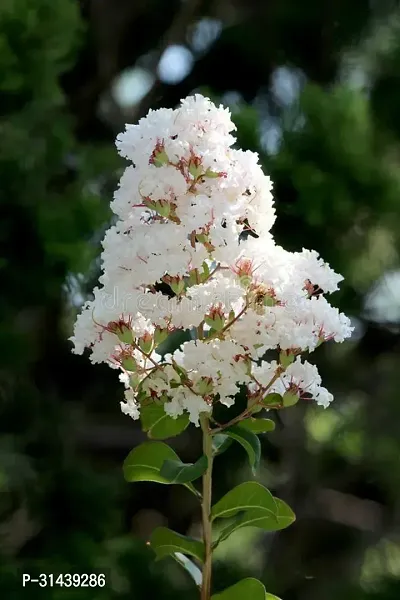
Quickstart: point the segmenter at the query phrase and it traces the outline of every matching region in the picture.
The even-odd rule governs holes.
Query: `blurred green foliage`
[[[108,585],[97,590],[29,587],[30,598],[67,599],[197,598],[189,577],[171,562],[156,563],[145,543],[154,524],[166,524],[183,533],[198,533],[199,511],[184,489],[166,490],[150,484],[125,485],[120,464],[131,448],[144,439],[136,424],[119,414],[120,387],[114,373],[71,354],[68,340],[77,306],[90,292],[97,279],[101,238],[111,219],[108,205],[125,163],[116,156],[113,139],[125,122],[135,121],[150,108],[173,106],[183,97],[198,89],[232,106],[240,146],[257,152],[274,185],[278,218],[274,230],[277,240],[288,249],[314,248],[346,278],[333,301],[354,318],[358,328],[351,343],[324,349],[315,356],[327,386],[335,393],[336,403],[327,411],[303,405],[280,419],[275,432],[262,440],[264,461],[261,479],[292,506],[299,518],[294,526],[274,537],[241,534],[217,557],[214,578],[217,591],[250,574],[263,579],[270,590],[288,600],[395,600],[400,592],[399,520],[400,510],[400,410],[398,405],[400,328],[398,320],[366,309],[374,288],[399,315],[400,285],[392,287],[380,277],[399,268],[400,223],[399,190],[400,15],[396,2],[346,2],[226,0],[181,3],[77,0],[3,0],[0,7],[0,169],[2,217],[0,223],[1,322],[0,405],[0,596],[12,600],[26,596],[21,573],[105,572]],[[174,86],[157,79],[157,62],[168,44],[187,45],[196,60],[190,73]],[[112,86],[122,71],[131,66],[143,68],[156,82],[139,103],[121,106]],[[233,445],[216,463],[215,498],[242,478],[245,461],[242,449]],[[175,447],[184,460],[194,459],[200,445],[192,434]],[[196,52],[194,41],[199,21],[211,41]],[[210,35],[211,22],[218,23],[218,35]]]

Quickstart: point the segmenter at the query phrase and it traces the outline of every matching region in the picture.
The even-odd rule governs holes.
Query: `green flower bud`
[[[198,269],[196,268],[197,269],[193,269],[189,272],[188,285],[191,286],[200,284],[202,280]]]
[[[140,380],[139,375],[136,373],[135,373],[131,375],[129,379],[130,386],[134,389],[136,389],[139,384]]]
[[[281,365],[285,368],[286,368],[291,364],[293,363],[295,356],[290,351],[281,351],[279,357],[279,361]]]
[[[155,329],[154,336],[154,342],[156,346],[157,346],[166,340],[168,336],[168,331],[165,327],[164,329],[158,327]]]
[[[221,175],[217,172],[214,172],[209,168],[205,171],[204,176],[205,176],[209,178],[217,178]]]
[[[170,215],[171,211],[171,207],[169,202],[165,200],[158,200],[155,204],[154,209],[157,213],[164,217],[168,217]]]
[[[219,315],[220,314],[213,314],[211,315],[206,315],[204,321],[205,319],[205,323],[215,330],[217,331],[221,331],[225,325],[225,319],[224,317]]]
[[[213,390],[213,381],[211,377],[200,377],[202,378],[198,381],[197,381],[194,387],[195,392],[203,396],[205,396],[211,394]]]
[[[177,277],[173,278],[171,278],[171,282],[169,284],[172,290],[176,295],[180,295],[184,290],[185,288],[185,283],[184,279],[181,279]]]
[[[198,242],[203,243],[205,243],[207,240],[207,236],[206,234],[198,233],[200,234],[196,234],[196,238]]]
[[[121,364],[124,369],[128,371],[135,372],[137,369],[137,364],[134,358],[130,356],[125,356],[122,360]]]
[[[120,323],[115,329],[114,333],[116,334],[118,338],[122,343],[131,344],[132,344],[133,340],[133,334],[129,326],[124,323]]]
[[[277,393],[269,393],[268,395],[264,397],[262,401],[264,405],[268,407],[268,405],[282,405],[283,401],[283,399],[281,395]]]
[[[264,300],[263,302],[264,306],[272,307],[276,305],[277,303],[276,299],[270,296],[265,296]]]
[[[288,390],[284,393],[283,398],[283,403],[284,407],[289,407],[293,406],[298,403],[299,399],[299,398],[298,394],[292,391]]]
[[[146,332],[143,336],[139,338],[138,343],[140,348],[144,353],[148,354],[152,350],[153,344],[153,339],[150,333]]]
[[[197,161],[191,161],[189,165],[189,172],[193,177],[194,179],[198,179],[202,174],[202,166],[201,164],[197,164],[196,165]]]
[[[168,156],[163,148],[160,150],[154,152],[152,163],[157,167],[160,167],[166,164],[168,164],[169,160]]]

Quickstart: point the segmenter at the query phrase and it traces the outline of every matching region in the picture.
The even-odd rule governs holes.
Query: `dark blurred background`
[[[0,596],[5,599],[78,600],[196,599],[198,594],[186,573],[170,560],[155,564],[146,540],[153,527],[164,523],[182,533],[198,535],[200,514],[194,498],[182,487],[124,483],[120,464],[130,450],[145,439],[138,425],[119,412],[122,389],[115,371],[71,354],[69,341],[76,313],[98,279],[100,242],[111,221],[109,201],[126,164],[117,155],[113,141],[126,122],[134,123],[151,108],[176,106],[180,99],[196,91],[231,107],[241,147],[257,151],[274,184],[278,217],[274,230],[277,241],[288,249],[315,248],[346,279],[332,301],[352,318],[355,329],[351,342],[325,345],[314,354],[326,386],[336,395],[335,403],[327,411],[305,403],[281,415],[275,432],[262,439],[264,462],[259,479],[294,508],[298,521],[283,533],[267,535],[251,528],[240,531],[217,551],[214,578],[215,592],[245,576],[261,577],[269,590],[287,600],[389,600],[400,599],[400,10],[396,1],[383,0],[65,0],[2,0],[0,6],[0,280],[1,284],[0,437]],[[22,573],[42,573],[106,573],[107,585],[101,589],[22,586]],[[250,475],[241,447],[232,446],[216,463],[215,498]],[[171,441],[183,460],[191,461],[199,451],[198,431]]]

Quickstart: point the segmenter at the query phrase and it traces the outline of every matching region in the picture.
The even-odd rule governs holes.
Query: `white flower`
[[[119,153],[133,163],[126,168],[110,205],[117,218],[103,239],[102,272],[92,301],[86,303],[76,321],[72,340],[75,353],[81,354],[89,347],[92,363],[104,362],[121,371],[120,379],[126,388],[122,411],[136,419],[140,414],[139,392],[163,399],[166,413],[176,418],[185,411],[197,426],[201,412],[211,413],[215,401],[231,406],[241,385],[256,397],[265,391],[292,392],[326,407],[333,398],[321,384],[317,369],[297,356],[304,351],[312,351],[323,341],[343,342],[352,332],[349,319],[328,303],[323,294],[334,292],[342,278],[312,250],[291,253],[276,245],[271,233],[275,218],[271,179],[263,173],[256,153],[232,149],[234,125],[228,109],[217,107],[207,98],[196,95],[183,100],[179,108],[152,111],[136,125],[127,125],[116,141]],[[162,359],[156,348],[171,331],[191,329],[193,339]],[[264,360],[267,350],[297,358],[288,366]]]
[[[139,408],[135,400],[133,391],[129,389],[125,391],[125,402],[120,403],[121,407],[121,411],[125,414],[136,420],[140,417]]]

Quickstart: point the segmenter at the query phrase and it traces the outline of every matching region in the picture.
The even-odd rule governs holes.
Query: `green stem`
[[[213,464],[212,441],[209,426],[209,418],[205,415],[201,415],[200,419],[203,433],[203,452],[208,460],[208,468],[203,476],[202,515],[203,537],[205,552],[205,557],[202,574],[201,600],[210,600],[211,596],[212,555],[212,534],[211,513],[212,491],[212,468]]]

